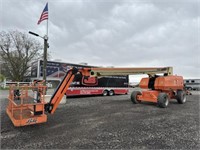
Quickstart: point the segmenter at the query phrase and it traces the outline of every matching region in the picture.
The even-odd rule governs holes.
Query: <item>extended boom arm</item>
[[[173,68],[171,67],[162,67],[154,68],[156,67],[152,68],[154,67],[150,68],[91,68],[90,75],[93,76],[105,76],[122,75],[127,75],[144,74],[153,75],[157,74],[162,73],[166,75],[172,75],[173,73]]]
[[[73,81],[74,77],[77,73],[81,73],[86,76],[89,76],[89,71],[90,69],[88,68],[78,69],[74,67],[75,68],[70,69],[66,74],[63,79],[58,86],[51,98],[49,102],[45,106],[45,111],[46,111],[52,114],[54,113],[59,104],[70,85]]]
[[[78,69],[74,68],[70,70],[69,70],[66,74],[61,82],[58,86],[51,98],[49,102],[49,104],[48,102],[45,106],[45,111],[49,112],[49,113],[53,114],[58,106],[62,98],[66,92],[68,88],[73,80],[75,75],[78,71]]]
[[[172,75],[173,73],[173,68],[171,67],[161,67],[157,68],[153,67],[155,68],[85,68],[79,69],[73,68],[67,72],[65,76],[55,91],[50,100],[50,102],[45,105],[45,111],[49,112],[49,113],[53,114],[58,106],[62,98],[66,92],[74,78],[75,74],[80,73],[84,76],[106,76],[123,75],[127,75],[144,74],[153,75],[161,73],[163,73],[166,75]]]

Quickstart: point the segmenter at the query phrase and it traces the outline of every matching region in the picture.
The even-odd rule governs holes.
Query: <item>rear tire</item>
[[[103,96],[107,96],[108,95],[108,91],[106,90],[104,90],[102,94]]]
[[[160,93],[158,96],[158,106],[162,108],[166,108],[169,104],[169,99],[167,94],[165,93]]]
[[[131,94],[131,101],[135,104],[137,104],[141,102],[141,101],[137,99],[138,94],[139,95],[143,95],[142,94],[140,91],[133,91]]]
[[[184,104],[186,101],[186,92],[182,90],[178,90],[177,93],[177,98],[176,98],[178,103],[180,104]]]
[[[109,91],[109,96],[113,96],[114,95],[114,91],[112,90]]]

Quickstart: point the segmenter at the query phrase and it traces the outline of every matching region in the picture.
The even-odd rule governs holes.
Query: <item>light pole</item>
[[[43,37],[33,32],[29,31],[29,34],[31,34],[35,36],[37,36],[43,39],[44,41],[44,51],[43,56],[44,54],[43,59],[43,75],[44,85],[46,85],[46,73],[47,59],[47,48],[49,47],[48,44],[48,38],[46,34],[44,37]]]

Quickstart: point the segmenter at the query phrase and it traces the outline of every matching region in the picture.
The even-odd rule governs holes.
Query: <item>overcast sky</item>
[[[64,62],[75,63],[87,62],[90,65],[106,66],[125,67],[149,67],[174,66],[174,74],[182,75],[186,78],[200,78],[200,0],[109,0],[57,0],[0,0],[0,28],[5,31],[14,30],[18,30],[24,32],[32,31],[44,36],[46,33],[46,20],[39,25],[36,25],[47,1],[49,5],[49,49],[53,60],[60,59]],[[43,43],[42,39],[37,39]]]

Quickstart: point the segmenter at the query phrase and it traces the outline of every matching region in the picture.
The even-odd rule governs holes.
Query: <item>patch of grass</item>
[[[9,87],[3,88],[4,87],[0,87],[0,90],[9,90]]]

